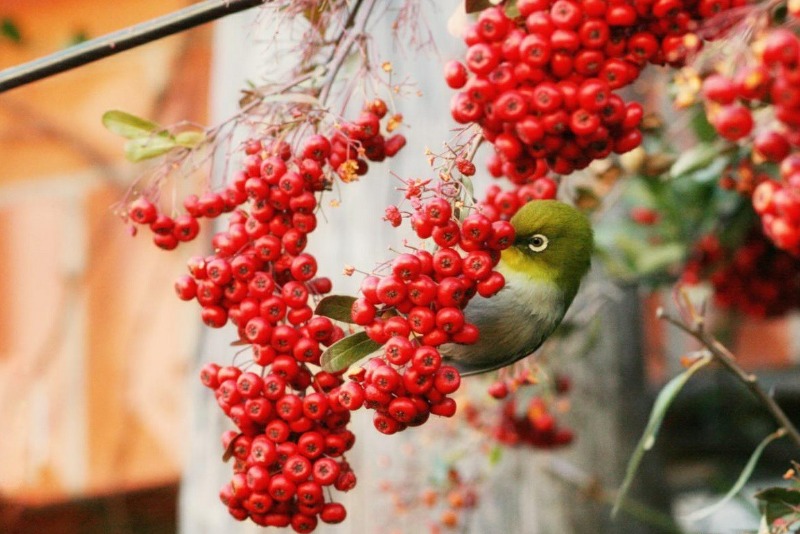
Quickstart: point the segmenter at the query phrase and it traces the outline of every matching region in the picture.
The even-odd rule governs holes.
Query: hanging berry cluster
[[[209,191],[199,197],[193,194],[183,199],[184,213],[174,217],[162,212],[152,200],[142,196],[131,202],[127,212],[128,220],[141,227],[147,227],[152,231],[154,243],[165,251],[175,249],[180,243],[193,240],[200,231],[199,219],[213,219],[249,203],[249,217],[242,211],[233,214],[229,231],[214,236],[214,248],[231,256],[243,249],[251,237],[268,237],[259,244],[274,249],[281,240],[289,255],[297,255],[296,249],[306,246],[302,238],[316,227],[314,193],[330,188],[334,175],[347,184],[368,172],[368,161],[380,162],[397,154],[407,143],[403,134],[384,135],[381,131],[381,120],[387,116],[387,104],[380,98],[368,103],[355,120],[341,124],[339,129],[329,136],[314,134],[306,138],[299,154],[293,155],[291,146],[285,142],[277,142],[266,148],[257,139],[246,144],[243,167],[222,191]],[[278,260],[267,254],[262,261]],[[248,255],[238,254],[246,262]]]
[[[800,301],[800,260],[774,246],[761,232],[752,231],[742,244],[733,251],[727,250],[715,236],[706,236],[697,242],[692,259],[686,265],[682,278],[685,283],[695,283],[706,277],[714,288],[714,302],[723,309],[729,309],[757,317],[773,317],[783,315],[790,311],[798,309]]]
[[[545,175],[548,169],[559,174],[568,174],[612,153],[622,154],[640,145],[642,137],[638,127],[642,117],[642,108],[639,103],[625,101],[613,91],[633,83],[648,63],[681,65],[688,53],[686,36],[700,21],[727,8],[740,0],[659,0],[654,2],[546,0],[518,0],[515,5],[521,16],[511,19],[502,6],[481,11],[476,23],[467,29],[464,38],[468,47],[464,63],[454,60],[445,66],[445,80],[451,88],[459,89],[451,101],[451,113],[458,123],[477,122],[497,152],[488,169],[495,176],[504,175],[517,184]]]
[[[129,205],[129,219],[140,225],[149,225],[157,245],[168,250],[197,236],[200,218],[214,218],[229,212],[227,229],[212,236],[213,255],[193,258],[188,263],[189,273],[176,280],[175,289],[181,300],[197,300],[204,324],[217,329],[230,322],[236,326],[240,343],[250,346],[252,358],[241,366],[209,363],[201,371],[202,382],[214,392],[219,406],[238,428],[222,436],[226,459],[233,458],[233,476],[219,494],[233,517],[266,526],[291,526],[296,532],[312,532],[320,521],[337,524],[346,517],[345,507],[331,500],[330,487],[346,492],[357,483],[344,455],[353,445],[356,437],[347,428],[352,407],[339,402],[343,378],[319,369],[322,349],[345,337],[343,330],[326,317],[314,315],[312,299],[331,291],[330,279],[317,276],[317,263],[313,255],[305,251],[308,236],[316,227],[317,193],[329,189],[335,176],[346,182],[367,172],[367,161],[380,161],[397,153],[405,143],[403,135],[383,136],[380,122],[387,112],[385,102],[375,99],[354,122],[345,123],[331,136],[316,134],[305,137],[296,149],[282,139],[249,140],[244,146],[245,156],[240,170],[222,191],[190,196],[184,202],[186,213],[173,218],[159,211],[154,202],[141,196]],[[242,370],[254,366],[258,371]]]
[[[778,247],[800,257],[800,130],[800,45],[800,39],[787,28],[767,28],[765,37],[760,41],[761,53],[751,61],[742,65],[730,76],[720,73],[708,73],[703,81],[702,92],[708,118],[720,136],[732,142],[752,143],[753,159],[756,164],[774,163],[779,165],[779,180],[762,179],[752,192],[754,209],[761,216],[763,231]],[[800,14],[790,12],[789,16],[796,19]],[[759,120],[753,119],[757,111]]]
[[[433,253],[420,249],[398,255],[391,263],[391,272],[383,276],[369,275],[361,283],[361,297],[352,302],[351,316],[353,323],[364,326],[367,337],[382,347],[383,356],[374,358],[352,375],[353,381],[342,387],[348,394],[347,402],[375,410],[374,424],[379,431],[389,434],[424,423],[431,414],[449,417],[456,412],[456,403],[449,395],[458,389],[461,379],[457,368],[444,364],[438,347],[447,343],[471,344],[477,341],[478,329],[465,320],[463,309],[473,295],[492,296],[505,284],[503,276],[494,269],[500,258],[499,252],[514,243],[514,229],[507,221],[492,219],[478,212],[468,215],[460,224],[453,214],[451,199],[436,195],[420,204],[411,216],[412,227],[421,239],[432,239],[438,248]]]
[[[524,374],[520,376],[494,382],[488,389],[488,394],[497,399],[505,399],[496,419],[490,423],[491,427],[488,431],[497,441],[509,446],[526,445],[537,448],[552,448],[570,444],[575,436],[570,429],[560,426],[552,409],[558,399],[565,396],[571,388],[571,382],[567,376],[557,376],[549,385],[547,394],[541,394],[542,387],[530,381],[530,375]],[[483,424],[476,413],[471,419],[474,427]]]

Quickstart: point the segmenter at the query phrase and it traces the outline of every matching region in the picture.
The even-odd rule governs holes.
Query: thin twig
[[[263,4],[273,0],[207,0],[160,17],[85,42],[67,49],[24,64],[0,71],[0,92],[4,92],[83,65],[200,25]]]
[[[342,33],[337,40],[328,62],[328,67],[325,78],[322,84],[319,100],[323,107],[327,102],[335,80],[357,40],[363,37],[372,11],[376,4],[376,0],[358,0],[354,6],[348,18]],[[359,20],[358,13],[363,7],[365,11]],[[366,3],[366,8],[362,5]]]
[[[770,413],[795,444],[800,448],[800,433],[777,402],[761,386],[756,375],[747,372],[737,363],[736,358],[729,350],[705,330],[703,320],[695,320],[691,326],[677,319],[660,309],[657,314],[659,318],[668,322],[697,340],[707,349],[718,362],[741,381]]]

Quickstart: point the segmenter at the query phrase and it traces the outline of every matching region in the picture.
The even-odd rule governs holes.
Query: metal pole
[[[166,15],[117,31],[27,63],[0,71],[0,93],[89,63],[194,27],[262,4],[272,0],[205,0],[196,4]]]

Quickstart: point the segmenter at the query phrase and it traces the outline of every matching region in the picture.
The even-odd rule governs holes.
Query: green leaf
[[[353,323],[351,312],[352,306],[356,299],[355,297],[340,295],[333,295],[322,298],[316,307],[315,314],[325,316],[335,320],[347,323]]]
[[[112,110],[105,113],[102,118],[103,125],[111,132],[129,139],[135,139],[149,136],[158,133],[165,137],[170,136],[163,127],[156,123],[128,113],[123,111],[116,110]]]
[[[620,508],[631,485],[645,452],[653,447],[658,432],[668,409],[674,399],[693,374],[712,361],[712,356],[708,355],[699,359],[685,371],[668,382],[659,393],[653,407],[645,430],[636,447],[629,461],[623,482],[617,494],[612,512],[612,517],[616,515]]]
[[[499,463],[502,458],[503,453],[503,449],[500,445],[496,445],[489,451],[489,465],[494,466]]]
[[[460,179],[461,183],[463,186],[468,196],[469,203],[471,206],[474,201],[475,197],[474,192],[474,184],[472,179],[468,176],[462,175]]]
[[[749,479],[764,449],[773,441],[785,435],[784,431],[780,430],[767,436],[758,446],[752,454],[737,480],[734,484],[721,500],[712,505],[706,507],[686,515],[685,518],[689,521],[697,521],[712,515],[719,510],[733,498],[737,495],[742,488]]]
[[[703,142],[709,143],[717,139],[718,135],[717,131],[710,123],[707,118],[705,111],[701,106],[697,106],[691,120],[691,123],[695,133],[699,140]]]
[[[174,139],[177,145],[188,148],[194,148],[204,142],[206,138],[205,132],[198,130],[190,130],[181,132],[175,135]]]
[[[667,244],[656,246],[649,246],[641,250],[636,257],[636,269],[637,273],[645,275],[652,274],[665,269],[682,261],[686,252],[685,245],[678,243],[667,243]]]
[[[67,41],[66,46],[67,47],[78,45],[85,42],[89,40],[89,34],[83,30],[79,30],[72,34]]]
[[[670,168],[670,176],[674,178],[684,175],[707,166],[716,158],[719,153],[719,147],[708,143],[701,143],[682,153]]]
[[[517,0],[508,0],[505,5],[505,12],[507,16],[512,19],[516,18],[521,16],[521,13],[517,5]]]
[[[132,162],[139,162],[147,159],[151,159],[162,155],[179,146],[173,137],[154,136],[131,139],[125,143],[125,157]]]
[[[18,27],[14,21],[7,17],[0,20],[0,36],[6,39],[15,43],[21,43],[22,39],[21,33]]]
[[[321,359],[321,366],[323,370],[332,373],[339,372],[345,370],[355,363],[378,350],[382,346],[369,338],[365,332],[360,332],[344,338],[332,345],[323,352]]]
[[[755,494],[756,499],[760,501],[759,506],[768,524],[772,524],[775,520],[790,514],[795,513],[800,505],[800,489],[795,488],[773,487],[761,491]]]

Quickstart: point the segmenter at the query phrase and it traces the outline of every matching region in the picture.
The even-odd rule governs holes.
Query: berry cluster
[[[478,339],[478,329],[465,320],[463,308],[475,293],[489,297],[501,289],[506,281],[494,268],[500,260],[499,252],[513,244],[514,230],[508,221],[492,219],[477,211],[469,215],[460,223],[454,218],[451,201],[441,196],[435,196],[420,205],[411,216],[412,227],[421,239],[432,238],[438,249],[433,253],[423,250],[400,254],[391,263],[391,273],[384,276],[368,275],[361,284],[361,297],[353,302],[351,312],[353,322],[364,327],[368,336],[383,347],[383,357],[373,359],[352,376],[354,381],[343,386],[342,391],[347,391],[347,402],[375,409],[374,424],[379,431],[389,434],[423,423],[432,414],[449,417],[455,413],[456,403],[450,396],[460,386],[460,375],[454,367],[442,364],[442,356],[437,348],[446,343],[472,344]]]
[[[235,518],[241,520],[249,518],[261,526],[291,527],[297,532],[312,532],[320,519],[327,523],[338,523],[344,520],[347,511],[340,503],[326,502],[325,489],[331,486],[341,491],[349,491],[357,481],[343,455],[352,447],[356,437],[346,427],[350,419],[348,410],[329,402],[328,391],[342,383],[342,379],[321,371],[314,375],[296,359],[286,354],[275,356],[272,347],[255,349],[257,361],[265,351],[273,357],[270,372],[264,376],[232,366],[221,367],[213,363],[206,364],[201,372],[201,379],[206,386],[213,389],[219,405],[237,426],[239,431],[229,431],[222,436],[227,457],[234,457],[233,478],[220,490],[220,498]],[[312,385],[315,392],[304,393]]]
[[[501,418],[494,430],[493,435],[495,439],[504,444],[513,446],[524,445],[545,449],[568,445],[574,440],[574,434],[570,429],[559,427],[555,417],[550,411],[548,405],[542,397],[534,396],[529,401],[521,415],[514,399],[509,399],[504,403],[501,414]]]
[[[476,23],[468,28],[464,38],[468,48],[464,62],[452,61],[445,66],[445,80],[451,88],[461,90],[452,98],[451,113],[458,123],[478,122],[488,140],[494,144],[498,161],[494,163],[494,175],[502,174],[519,184],[544,175],[548,168],[559,174],[568,174],[612,153],[624,153],[638,146],[642,138],[638,127],[643,114],[639,103],[627,102],[612,92],[632,83],[648,63],[680,65],[688,52],[686,36],[701,20],[729,7],[729,0],[688,0],[628,1],[519,0],[516,5],[521,17],[511,20],[501,6],[481,11]]]
[[[543,395],[530,394],[526,391],[531,385],[528,375],[524,374],[513,379],[496,381],[489,387],[488,394],[497,399],[506,399],[501,409],[499,418],[491,430],[493,438],[507,445],[525,444],[538,448],[551,448],[570,444],[575,436],[570,429],[560,427],[550,408],[550,404]],[[569,378],[561,376],[553,381],[552,388],[554,395],[566,395],[571,387]],[[520,411],[520,403],[525,407]]]
[[[752,143],[754,163],[777,163],[780,167],[780,180],[761,180],[753,192],[753,204],[762,221],[764,233],[781,249],[800,255],[800,154],[797,150],[800,146],[800,88],[800,39],[790,30],[783,28],[769,28],[766,35],[759,45],[762,51],[755,60],[742,65],[730,76],[720,73],[713,73],[706,76],[702,84],[702,92],[709,120],[720,136],[730,141]]]
[[[778,248],[800,256],[800,139],[798,128],[800,124],[800,40],[790,29],[779,27],[767,27],[753,48],[758,50],[748,62],[743,62],[733,71],[706,73],[702,83],[702,95],[709,121],[720,136],[732,142],[739,142],[751,146],[753,163],[749,165],[744,174],[759,177],[751,187],[745,187],[743,193],[752,192],[754,210],[760,215],[764,232]],[[779,165],[780,173],[779,180],[770,179],[758,169],[762,163]],[[800,11],[789,9],[788,17],[795,20],[800,16]],[[726,69],[726,65],[719,65],[720,70]]]
[[[407,144],[403,134],[394,134],[388,137],[381,133],[381,121],[387,114],[387,104],[379,98],[369,103],[354,121],[344,123],[330,137],[318,134],[307,137],[298,155],[291,163],[286,163],[293,158],[292,147],[283,141],[273,143],[266,152],[258,140],[249,141],[245,147],[246,157],[242,169],[221,192],[209,191],[201,196],[189,195],[183,202],[186,212],[175,217],[163,213],[154,202],[142,195],[128,205],[128,218],[137,225],[150,227],[155,245],[166,250],[175,249],[180,243],[193,240],[200,231],[199,218],[213,219],[225,213],[231,212],[251,200],[251,226],[270,223],[287,227],[291,224],[297,232],[289,232],[289,239],[312,231],[317,223],[312,212],[315,207],[314,192],[330,188],[333,172],[344,182],[353,181],[368,171],[368,161],[380,162],[394,155]],[[245,244],[246,238],[238,233],[216,236],[214,247],[237,251]],[[281,221],[279,217],[272,217],[277,212],[287,213],[287,207],[294,221]],[[284,232],[269,231],[273,236],[282,237]],[[232,225],[245,222],[245,218],[239,217]],[[295,198],[301,193],[303,198]]]
[[[740,247],[733,251],[726,250],[714,236],[707,236],[699,240],[695,247],[694,254],[686,266],[682,278],[685,283],[696,283],[704,277],[708,278],[713,286],[715,303],[723,309],[730,309],[758,317],[769,317],[778,316],[800,308],[800,260],[774,246],[761,232],[753,231]]]
[[[188,197],[183,203],[187,213],[173,219],[159,211],[155,204],[141,196],[129,205],[128,215],[134,223],[151,226],[158,246],[168,249],[197,236],[200,217],[214,218],[229,212],[227,229],[212,236],[213,255],[193,258],[188,263],[189,273],[176,280],[175,289],[180,299],[198,301],[204,323],[217,329],[230,322],[236,326],[240,342],[251,347],[253,359],[245,364],[258,366],[261,372],[244,372],[239,366],[208,364],[201,371],[202,382],[214,391],[219,406],[238,428],[222,436],[227,458],[235,458],[232,480],[221,489],[220,498],[235,519],[250,518],[259,525],[290,526],[297,532],[312,532],[320,521],[336,524],[345,518],[345,507],[332,501],[328,487],[347,492],[357,481],[344,456],[356,439],[347,428],[353,406],[340,402],[344,378],[318,369],[323,348],[343,338],[345,332],[328,318],[313,314],[312,299],[331,291],[331,280],[317,276],[317,261],[306,249],[308,235],[316,228],[317,193],[330,188],[335,176],[347,183],[367,171],[367,161],[380,161],[397,153],[406,141],[398,133],[385,139],[380,122],[388,110],[381,99],[369,103],[355,121],[345,123],[330,136],[315,134],[303,138],[296,149],[284,140],[251,140],[245,143],[243,165],[223,191]]]

